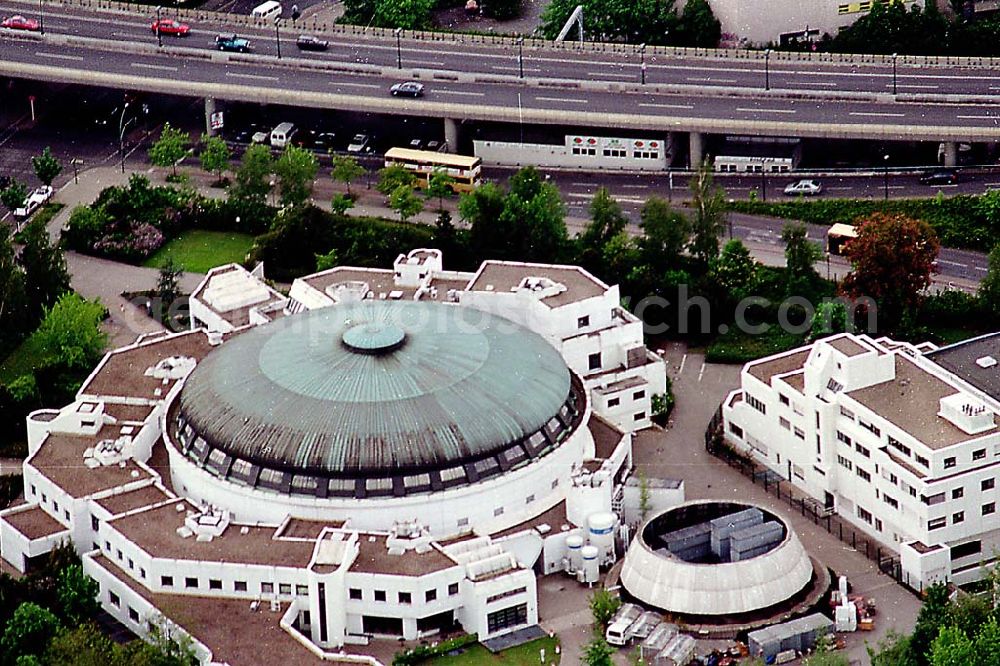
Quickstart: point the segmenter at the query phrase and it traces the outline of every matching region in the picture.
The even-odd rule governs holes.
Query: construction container
[[[744,510],[723,516],[709,521],[711,529],[711,549],[714,555],[723,561],[729,561],[729,545],[731,533],[737,531],[763,523],[764,519],[762,511],[757,508],[749,508]]]
[[[672,554],[686,561],[695,561],[707,557],[711,552],[711,526],[706,522],[678,530],[662,535],[660,539]]]
[[[730,562],[736,562],[746,560],[769,551],[784,539],[784,528],[780,523],[773,521],[732,532],[730,536]]]

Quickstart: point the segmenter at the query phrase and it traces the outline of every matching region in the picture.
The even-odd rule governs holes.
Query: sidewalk
[[[109,311],[110,317],[104,325],[112,348],[132,343],[138,335],[165,330],[162,325],[145,314],[143,304],[135,304],[122,297],[122,293],[154,289],[158,279],[158,270],[130,265],[67,251],[65,255],[73,289],[88,299],[99,298]],[[54,198],[66,206],[52,219],[47,228],[54,242],[58,242],[60,232],[76,206],[92,203],[104,188],[125,184],[133,171],[127,169],[123,175],[117,166],[91,168],[80,173],[78,183],[71,180],[58,190]],[[192,292],[204,276],[185,273],[180,282],[181,290],[187,293]]]

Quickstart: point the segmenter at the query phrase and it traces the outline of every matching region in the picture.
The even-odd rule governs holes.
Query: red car
[[[161,34],[169,35],[184,36],[188,35],[190,29],[189,25],[181,23],[171,19],[162,19],[158,21],[154,21],[151,25],[151,31],[155,34],[158,29]]]
[[[27,18],[21,15],[14,15],[0,22],[0,27],[11,29],[33,31],[39,31],[39,22],[36,20]]]

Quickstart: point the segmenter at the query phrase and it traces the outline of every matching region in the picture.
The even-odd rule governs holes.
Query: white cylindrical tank
[[[584,583],[596,583],[599,578],[599,549],[594,546],[586,546],[581,549],[583,580]]]
[[[599,512],[590,515],[587,520],[588,528],[588,543],[598,549],[600,561],[603,565],[615,561],[614,539],[617,517],[611,512]]]
[[[572,534],[566,538],[567,555],[569,560],[569,573],[574,573],[580,569],[582,565],[582,559],[581,550],[584,544],[584,538],[577,534]]]

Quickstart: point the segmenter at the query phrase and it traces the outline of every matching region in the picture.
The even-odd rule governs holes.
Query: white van
[[[295,124],[284,122],[274,128],[270,135],[270,143],[272,147],[279,148],[284,148],[292,139],[296,132]]]
[[[251,16],[256,19],[271,20],[281,16],[282,12],[282,5],[275,0],[269,0],[254,8],[251,12]]]

